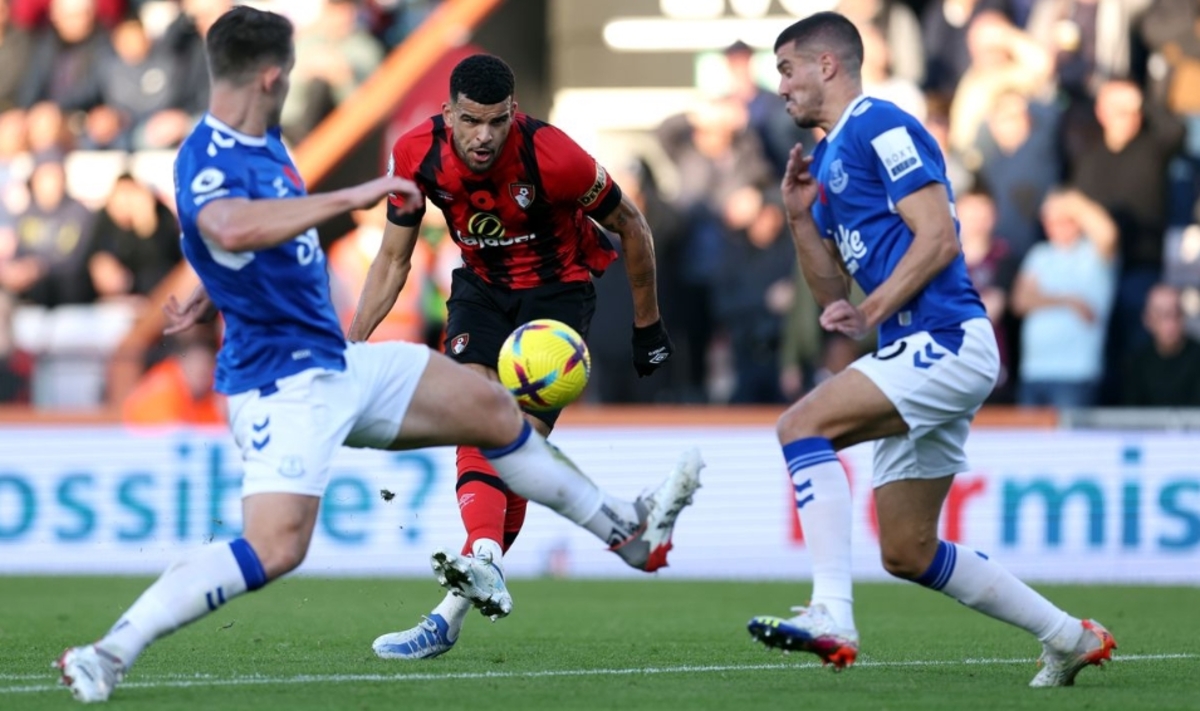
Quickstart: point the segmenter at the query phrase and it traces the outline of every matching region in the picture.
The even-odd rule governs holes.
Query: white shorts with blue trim
[[[399,342],[350,344],[345,353],[346,369],[340,372],[316,367],[276,381],[275,388],[249,391],[228,397],[230,427],[244,463],[243,497],[259,493],[292,493],[322,496],[328,484],[331,458],[339,446],[385,449],[395,441],[431,352],[425,345]]]
[[[881,439],[875,442],[872,482],[875,488],[897,480],[939,478],[963,472],[969,468],[964,449],[972,418],[993,389],[999,374],[999,354],[992,326],[988,320],[981,318],[963,322],[961,338],[935,336],[928,332],[917,332],[855,361],[851,366],[866,375],[892,403],[910,429],[906,434]]]

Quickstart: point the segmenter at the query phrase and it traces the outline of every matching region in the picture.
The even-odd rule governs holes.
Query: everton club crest
[[[526,183],[514,183],[510,185],[510,193],[517,204],[523,209],[527,209],[532,203],[535,197],[535,189],[533,185]]]

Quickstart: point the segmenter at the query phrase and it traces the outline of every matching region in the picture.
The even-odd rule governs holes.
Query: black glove
[[[673,345],[661,319],[650,325],[645,327],[634,326],[632,339],[633,353],[633,363],[639,377],[648,376],[669,359],[673,353]]]

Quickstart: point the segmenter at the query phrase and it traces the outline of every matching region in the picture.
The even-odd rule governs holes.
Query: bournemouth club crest
[[[467,346],[469,342],[469,334],[464,333],[454,337],[450,343],[450,350],[455,355],[461,354]]]
[[[510,185],[510,193],[519,206],[523,209],[527,209],[532,203],[535,197],[535,189],[533,185],[525,183],[514,183]]]

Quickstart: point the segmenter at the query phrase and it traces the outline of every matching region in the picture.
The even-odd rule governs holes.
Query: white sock
[[[628,538],[638,527],[638,515],[632,503],[613,498],[601,490],[563,454],[549,443],[526,422],[521,434],[511,445],[497,450],[482,450],[484,454],[508,487],[516,494],[548,507],[568,519],[580,525],[608,544],[613,545]]]
[[[260,588],[268,581],[257,555],[245,540],[240,538],[230,543],[206,545],[170,566],[151,587],[144,592],[98,644],[122,660],[128,668],[142,651],[153,641],[213,611],[240,594]]]
[[[448,593],[439,605],[433,609],[432,614],[441,615],[447,623],[448,629],[448,635],[451,640],[456,640],[460,633],[463,624],[468,614],[473,607],[470,600],[464,597]]]
[[[915,582],[940,591],[973,609],[1032,633],[1042,642],[1057,650],[1073,649],[1083,630],[1079,621],[1057,607],[1001,566],[980,553],[957,544],[940,541],[934,560],[927,571]]]
[[[811,556],[813,572],[813,588],[810,604],[824,604],[840,628],[854,631],[851,554],[852,502],[848,479],[830,441],[825,438],[814,437],[797,440],[783,445],[783,452],[795,490],[795,499],[806,545]]]

